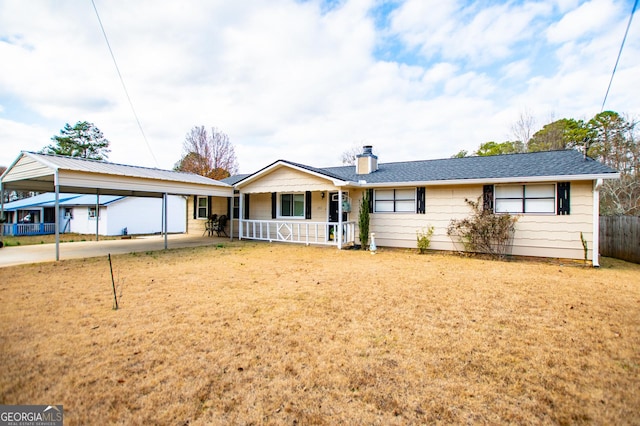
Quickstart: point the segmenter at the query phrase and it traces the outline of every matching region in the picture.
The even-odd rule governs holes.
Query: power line
[[[91,0],[94,9],[102,32],[115,67],[120,81],[136,121],[139,129],[141,133],[149,151],[157,167],[159,167],[158,162],[154,154],[148,141],[129,94],[127,89],[123,78],[120,71],[115,57],[111,47],[105,30],[100,17],[96,6],[94,0]]]
[[[633,8],[630,15],[629,19],[623,39],[620,48],[614,67],[612,73],[606,93],[601,107],[601,112],[603,111],[612,83],[622,52],[629,30],[634,14],[638,4],[638,0],[635,0]]]

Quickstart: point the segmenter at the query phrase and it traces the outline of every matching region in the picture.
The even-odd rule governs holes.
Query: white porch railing
[[[342,246],[355,242],[355,221],[342,222],[342,233],[338,232],[339,224],[334,222],[281,221],[271,220],[257,220],[243,219],[240,224],[239,231],[239,235],[240,239],[262,240],[271,242],[275,241],[296,243],[311,244],[338,245],[336,234],[343,236],[340,245]]]

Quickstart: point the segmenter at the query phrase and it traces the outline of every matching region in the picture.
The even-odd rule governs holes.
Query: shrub
[[[424,254],[427,250],[429,248],[434,231],[434,227],[430,225],[426,230],[423,228],[419,231],[417,231],[417,245],[419,254]]]
[[[369,198],[368,191],[364,190],[362,198],[360,203],[359,214],[359,237],[361,244],[361,248],[366,251],[369,237],[369,226],[370,222],[369,205]]]
[[[584,254],[584,262],[587,263],[588,259],[588,245],[586,240],[582,232],[580,232],[580,237],[583,248]]]
[[[508,214],[496,214],[489,210],[483,209],[482,203],[480,197],[476,202],[466,199],[464,200],[472,209],[472,214],[467,218],[459,220],[452,219],[447,229],[447,234],[452,238],[459,238],[463,244],[466,251],[484,253],[488,254],[492,257],[497,258],[504,258],[508,248],[511,246],[513,235],[518,217]]]

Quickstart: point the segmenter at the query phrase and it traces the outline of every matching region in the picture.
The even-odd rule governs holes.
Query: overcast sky
[[[68,122],[92,121],[111,142],[110,162],[171,169],[180,158],[185,134],[195,125],[213,126],[228,134],[236,150],[241,172],[253,172],[281,158],[318,167],[340,165],[340,154],[354,145],[372,144],[380,162],[446,158],[463,149],[472,152],[481,142],[513,140],[512,126],[524,110],[536,118],[536,131],[546,123],[561,118],[589,119],[600,111],[634,0],[458,1],[407,0],[403,1],[352,0],[301,1],[287,0],[191,0],[168,2],[137,0],[94,0],[148,143],[144,142],[105,42],[91,0],[0,0],[0,165],[9,166],[21,150],[38,151]],[[633,21],[605,108],[640,118],[640,18]]]

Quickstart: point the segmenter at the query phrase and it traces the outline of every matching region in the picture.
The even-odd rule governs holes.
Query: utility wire
[[[95,11],[101,30],[105,40],[113,62],[127,99],[132,111],[136,121],[139,129],[150,153],[157,167],[159,167],[158,162],[154,154],[148,141],[129,94],[127,89],[123,78],[120,71],[115,57],[111,47],[105,30],[95,4],[94,0],[91,0],[91,2]]]
[[[614,76],[616,72],[617,68],[622,52],[629,30],[632,20],[638,4],[638,0],[635,0],[633,8],[630,15],[629,19],[623,39],[620,48],[614,67],[612,73],[606,93],[601,107],[601,112],[604,111],[604,107],[611,87]]]

